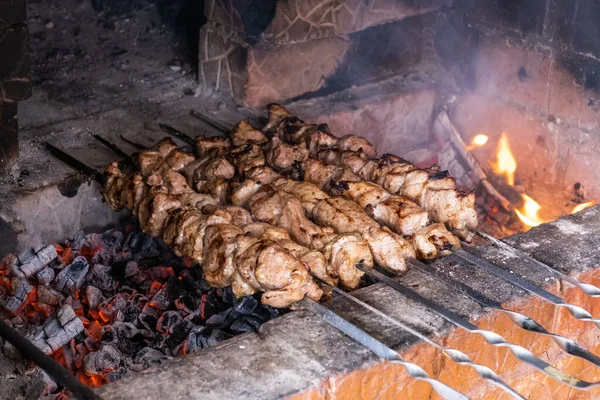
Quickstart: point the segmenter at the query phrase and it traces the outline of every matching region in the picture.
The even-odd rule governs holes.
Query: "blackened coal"
[[[137,371],[172,357],[204,349],[238,334],[257,331],[261,324],[279,315],[281,311],[261,304],[259,295],[236,298],[230,288],[212,288],[202,277],[201,267],[187,264],[179,258],[163,243],[146,234],[128,228],[127,231],[111,230],[100,234],[77,232],[71,240],[50,246],[58,255],[57,259],[41,267],[40,272],[27,277],[17,275],[11,269],[10,256],[0,263],[0,292],[14,301],[3,304],[4,309],[13,314],[13,321],[25,330],[32,331],[60,318],[58,311],[63,306],[70,306],[74,314],[73,321],[83,325],[83,331],[59,346],[51,346],[46,350],[82,381],[94,386],[118,379],[131,371]],[[52,395],[63,396],[62,387],[57,387]],[[21,258],[33,258],[32,254],[22,253]]]

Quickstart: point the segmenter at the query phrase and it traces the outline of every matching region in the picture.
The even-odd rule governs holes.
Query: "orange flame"
[[[511,151],[506,133],[502,133],[501,137],[498,143],[497,159],[496,163],[491,163],[493,169],[496,174],[501,175],[505,175],[506,179],[508,185],[514,186],[514,174],[517,167],[517,163]]]
[[[583,203],[576,206],[575,206],[571,212],[571,214],[574,214],[592,206],[596,204],[598,202],[594,201],[590,201],[590,202]]]
[[[522,194],[522,197],[525,203],[522,211],[515,209],[515,211],[520,220],[526,225],[532,227],[537,226],[547,221],[541,218],[537,215],[541,207],[536,201],[526,194]]]
[[[467,151],[471,151],[475,148],[480,147],[484,145],[488,142],[489,139],[487,135],[481,134],[477,134],[472,140],[470,145],[467,146]]]

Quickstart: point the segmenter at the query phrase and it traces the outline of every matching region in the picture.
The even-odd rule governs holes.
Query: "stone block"
[[[333,38],[311,42],[273,48],[255,48],[247,49],[243,45],[223,36],[206,25],[202,30],[201,34],[199,75],[201,84],[211,89],[230,92],[236,102],[252,107],[262,106],[272,102],[292,98],[311,91],[316,91],[322,87],[327,77],[333,74],[350,46],[350,42],[341,38]]]
[[[405,19],[414,16],[423,14],[451,4],[450,0],[422,0],[417,2],[408,0],[310,0],[254,1],[210,0],[205,2],[205,15],[207,19],[232,28],[258,40],[278,45],[305,42],[358,32],[367,28]]]
[[[10,25],[26,21],[26,4],[25,0],[0,0],[0,30]]]
[[[211,89],[231,93],[235,101],[251,107],[262,106],[272,102],[289,100],[308,93],[322,94],[378,80],[405,72],[421,59],[423,23],[418,17],[367,29],[354,34],[279,46],[249,45],[239,36],[214,25],[205,25],[201,31],[199,78],[201,84]]]

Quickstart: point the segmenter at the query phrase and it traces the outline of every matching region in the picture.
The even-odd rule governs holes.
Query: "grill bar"
[[[405,361],[400,354],[376,339],[367,333],[324,306],[307,298],[305,298],[297,303],[305,309],[319,316],[325,321],[332,326],[353,339],[380,357],[392,363],[402,365],[407,371],[410,376],[416,379],[428,382],[437,393],[448,400],[468,400],[468,397],[437,380],[430,377],[422,368],[415,364]]]
[[[549,337],[564,351],[569,354],[583,359],[595,365],[600,367],[600,358],[574,341],[565,337],[549,332],[542,326],[534,320],[521,313],[506,309],[498,302],[490,299],[468,286],[434,270],[432,267],[417,260],[410,260],[410,265],[416,269],[426,274],[442,281],[447,285],[455,289],[478,302],[483,306],[503,313],[509,317],[511,321],[521,328],[527,331]]]
[[[559,297],[535,285],[516,275],[494,265],[474,255],[469,252],[459,248],[453,248],[452,252],[459,257],[475,265],[524,290],[558,307],[566,308],[573,317],[579,320],[590,322],[600,328],[600,320],[593,317],[588,311],[583,308],[566,302]]]
[[[464,353],[458,350],[438,344],[416,330],[376,308],[364,302],[352,295],[336,287],[321,281],[325,285],[333,289],[334,292],[339,294],[364,308],[385,319],[389,322],[395,325],[417,337],[421,340],[431,345],[440,350],[453,361],[459,364],[472,367],[480,377],[499,387],[516,399],[525,399],[499,377],[494,371],[487,367],[474,362]]]
[[[521,346],[507,342],[501,335],[491,331],[481,329],[453,312],[436,304],[391,278],[374,269],[369,268],[362,266],[358,267],[369,276],[389,286],[412,300],[422,304],[432,310],[451,323],[469,332],[480,334],[488,344],[498,347],[506,347],[520,360],[532,366],[552,378],[568,385],[582,390],[586,390],[600,386],[600,382],[589,382],[581,380],[554,367],[542,360],[526,349]]]
[[[596,286],[582,282],[536,259],[522,251],[514,247],[483,232],[472,230],[476,235],[487,240],[504,251],[514,256],[518,257],[539,267],[543,268],[567,282],[581,289],[586,294],[592,297],[600,297],[600,289]]]

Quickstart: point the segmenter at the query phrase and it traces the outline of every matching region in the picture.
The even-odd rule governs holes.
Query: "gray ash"
[[[23,273],[23,260],[31,259],[48,251],[41,249],[17,256],[11,255],[5,258],[0,265],[0,314],[8,317],[17,328],[26,332],[35,343],[90,386],[97,386],[171,358],[203,349],[239,334],[256,331],[260,325],[284,312],[260,303],[260,295],[236,298],[230,288],[218,289],[210,287],[202,278],[201,267],[178,257],[162,242],[132,228],[121,230],[110,230],[101,234],[77,232],[72,239],[54,246],[54,257],[35,274],[27,275]],[[49,385],[44,396],[62,395],[62,388]]]

